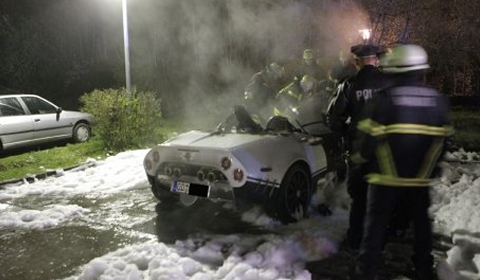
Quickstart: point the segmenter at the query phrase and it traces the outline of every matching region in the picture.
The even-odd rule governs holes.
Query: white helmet
[[[425,50],[421,47],[417,45],[410,45],[397,45],[387,49],[385,53],[380,57],[379,67],[381,68],[383,72],[390,73],[401,73],[415,70],[428,69],[429,67],[428,60],[428,56]]]

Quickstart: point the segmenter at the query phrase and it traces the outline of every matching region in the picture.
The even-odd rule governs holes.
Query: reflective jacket
[[[428,186],[435,174],[434,170],[439,159],[443,155],[445,139],[453,133],[453,128],[450,124],[449,115],[450,105],[447,97],[430,87],[421,85],[417,83],[391,87],[379,92],[368,118],[359,122],[358,129],[366,134],[361,143],[359,153],[353,156],[354,163],[368,162],[370,172],[367,176],[367,181],[377,185],[409,187],[410,186]]]

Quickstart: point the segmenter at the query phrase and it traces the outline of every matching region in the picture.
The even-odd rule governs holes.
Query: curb
[[[54,176],[60,177],[63,174],[57,172],[57,170],[50,170],[48,171],[33,175],[28,175],[22,178],[11,179],[9,180],[4,181],[0,181],[0,191],[4,186],[8,184],[13,184],[26,181],[26,182],[31,183],[32,183],[36,180],[41,180]],[[61,169],[63,171],[73,171],[73,172],[87,169],[95,166],[96,162],[92,161],[90,162],[89,162]]]

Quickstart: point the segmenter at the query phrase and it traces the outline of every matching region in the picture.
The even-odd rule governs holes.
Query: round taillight
[[[238,168],[233,171],[233,179],[238,182],[242,181],[244,177],[244,173],[242,169],[241,169]]]
[[[158,163],[160,159],[160,155],[159,155],[158,151],[154,151],[153,154],[153,161],[156,163]]]
[[[221,160],[221,167],[225,170],[227,170],[231,167],[232,161],[229,157],[223,157]]]

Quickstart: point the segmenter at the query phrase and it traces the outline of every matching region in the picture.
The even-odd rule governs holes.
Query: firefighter
[[[279,91],[276,95],[276,101],[274,111],[274,115],[284,115],[288,116],[296,113],[296,108],[300,99],[302,95],[302,89],[300,85],[300,80],[295,76],[292,81]]]
[[[422,47],[415,45],[395,45],[380,59],[380,69],[390,77],[392,84],[379,92],[367,117],[358,123],[358,129],[366,134],[353,158],[354,162],[368,164],[367,180],[369,184],[367,210],[365,229],[355,271],[355,279],[377,279],[385,233],[390,217],[398,203],[404,199],[407,203],[405,208],[412,220],[414,241],[412,263],[414,267],[414,280],[434,279],[432,249],[432,229],[428,211],[430,204],[429,187],[432,178],[436,176],[436,165],[445,149],[445,139],[454,132],[449,119],[450,104],[447,97],[436,90],[424,84],[425,73],[429,66],[426,52]]]
[[[380,46],[363,44],[350,47],[358,70],[356,74],[348,78],[338,86],[335,95],[330,104],[326,114],[329,126],[334,131],[340,133],[343,137],[347,153],[351,154],[355,149],[356,126],[359,119],[366,104],[372,100],[378,89],[384,86],[386,82],[384,75],[377,69],[378,59],[377,55],[381,52]],[[359,166],[355,165],[349,160],[348,164],[347,191],[351,199],[349,218],[349,227],[347,231],[346,236],[341,245],[345,249],[358,250],[362,239],[363,228],[366,206],[367,183],[363,178],[365,174],[365,166]]]
[[[285,115],[297,118],[301,115],[309,114],[313,116],[314,112],[316,116],[320,112],[325,112],[327,105],[328,107],[329,97],[325,89],[326,88],[326,84],[324,80],[319,81],[309,75],[305,75],[300,79],[294,77],[293,81],[277,93],[277,103],[275,109],[275,115]],[[310,112],[299,112],[299,105],[305,110]],[[316,103],[310,106],[306,103]],[[315,112],[312,111],[315,107]]]
[[[272,114],[273,109],[277,92],[278,92],[282,85],[282,80],[285,74],[284,67],[275,62],[272,62],[263,70],[254,74],[245,89],[244,96],[248,111],[253,115],[255,115],[256,121],[261,122],[269,118]]]
[[[327,90],[327,82],[324,80],[317,80],[313,77],[308,75],[304,75],[300,81],[300,85],[302,92],[300,99],[300,103],[306,104],[307,103],[316,103],[315,108],[316,108],[315,113],[324,116],[330,100],[330,94]]]
[[[310,49],[305,49],[303,52],[302,58],[302,62],[298,65],[298,68],[295,75],[299,81],[304,75],[308,75],[318,80],[324,80],[326,77],[326,71],[319,65],[317,61],[317,57],[314,50]]]

